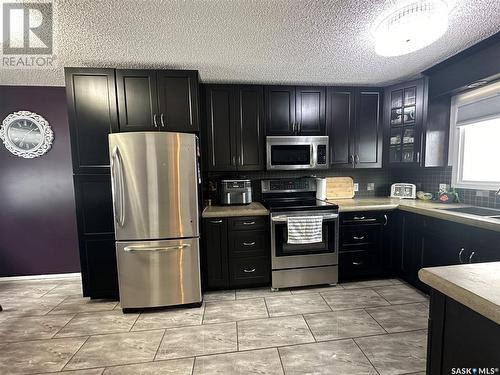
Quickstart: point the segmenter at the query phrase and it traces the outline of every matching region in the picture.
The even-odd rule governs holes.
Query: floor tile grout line
[[[44,293],[40,296],[37,298],[42,298],[46,296],[49,293],[61,285],[62,285],[64,284],[59,284],[55,286],[51,289]]]
[[[156,347],[155,355],[153,357],[152,362],[156,362],[157,357],[161,346],[165,337],[166,333],[167,330],[165,329],[164,328],[162,336],[160,340],[157,349]]]
[[[54,338],[58,338],[56,337],[65,327],[66,329],[66,325],[67,327],[73,319],[79,314],[75,313],[68,321],[65,325],[60,328],[51,338],[51,339]]]
[[[318,342],[315,335],[314,334],[311,328],[308,323],[306,318],[305,317],[303,313],[302,315],[301,315],[312,336],[314,340],[314,342]]]
[[[371,365],[376,372],[376,373],[380,375],[380,373],[370,359],[367,355],[362,349],[354,338],[352,340],[357,347],[358,347],[361,352]]]
[[[66,367],[73,359],[83,347],[87,342],[90,338],[90,336],[88,336],[83,342],[81,345],[69,359],[59,371],[62,372]]]
[[[238,321],[234,322],[236,323],[236,340],[237,348],[237,352],[239,352],[239,340],[238,325]]]
[[[195,356],[193,359],[193,363],[191,369],[190,375],[193,375],[194,373],[195,366],[197,357]]]
[[[133,329],[133,328],[139,319],[142,314],[142,313],[143,312],[139,313],[133,323],[130,327],[128,331],[126,332],[136,332],[131,330]],[[114,311],[113,309],[112,311]]]
[[[389,333],[382,325],[375,317],[371,315],[369,311],[367,311],[367,308],[363,308],[363,309],[377,324],[387,333]]]
[[[286,374],[285,370],[281,356],[281,354],[278,347],[276,347],[276,351],[277,351],[281,366],[283,373],[284,374]]]

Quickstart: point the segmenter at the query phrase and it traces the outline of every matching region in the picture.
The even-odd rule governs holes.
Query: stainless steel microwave
[[[328,136],[267,136],[266,142],[267,170],[288,170],[311,169],[327,169],[329,165],[329,140]]]

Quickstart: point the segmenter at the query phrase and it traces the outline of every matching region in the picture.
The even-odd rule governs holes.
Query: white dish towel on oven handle
[[[292,216],[287,218],[288,244],[305,244],[322,242],[323,238],[322,232],[323,216]]]

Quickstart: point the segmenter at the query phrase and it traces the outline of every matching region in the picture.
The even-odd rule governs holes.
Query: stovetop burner
[[[333,210],[338,209],[338,205],[316,199],[316,186],[314,178],[300,178],[296,179],[284,179],[262,180],[262,202],[269,210],[274,212],[278,211],[295,210]]]

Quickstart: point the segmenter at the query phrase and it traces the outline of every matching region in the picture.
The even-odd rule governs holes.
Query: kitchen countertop
[[[370,198],[341,199],[329,201],[339,206],[339,212],[354,212],[358,211],[391,210],[399,209],[403,211],[415,213],[462,224],[500,232],[500,220],[464,213],[447,211],[447,208],[467,207],[467,205],[457,203],[445,204],[432,201],[427,201],[407,199],[398,199],[386,197],[374,197]],[[249,205],[231,206],[221,206],[215,205],[206,207],[202,215],[203,218],[217,217],[246,216],[265,216],[270,213],[260,202],[254,202]]]
[[[251,204],[245,205],[218,206],[218,205],[207,206],[204,210],[202,214],[202,218],[227,217],[257,216],[265,216],[269,215],[269,211],[259,202],[252,202]]]
[[[420,280],[435,289],[500,325],[500,262],[491,262],[489,263],[483,263],[449,266],[428,268],[424,268],[419,271],[419,276]]]

